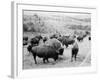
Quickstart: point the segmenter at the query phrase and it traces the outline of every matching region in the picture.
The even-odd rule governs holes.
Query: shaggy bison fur
[[[61,47],[61,42],[58,40],[54,38],[55,39],[50,39],[45,42],[45,45],[49,46],[57,50]]]
[[[47,63],[48,61],[49,63],[48,58],[52,58],[56,61],[58,58],[58,54],[60,53],[53,48],[48,46],[42,45],[43,46],[38,46],[32,47],[31,51],[34,58],[35,64],[37,64],[36,57],[37,56],[41,58],[43,58],[43,59],[44,64],[46,59],[47,61]]]

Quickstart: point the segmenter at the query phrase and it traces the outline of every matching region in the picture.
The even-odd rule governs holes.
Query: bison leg
[[[75,62],[76,60],[77,55],[75,53]]]
[[[43,58],[43,63],[45,63],[45,58]]]
[[[71,62],[73,62],[73,59],[74,55],[72,54],[71,58]]]
[[[37,64],[36,57],[36,55],[34,55],[34,60],[36,65]]]
[[[73,48],[72,51],[71,62],[73,61],[73,58],[75,54],[75,50]]]
[[[46,58],[47,62],[49,62],[48,57],[47,60]]]
[[[58,55],[54,57],[54,61],[56,61],[58,59]]]
[[[76,50],[75,53],[76,51],[75,56],[75,61],[76,61],[78,50],[77,48]]]

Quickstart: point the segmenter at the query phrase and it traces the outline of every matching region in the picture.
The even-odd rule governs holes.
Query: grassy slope
[[[76,17],[64,16],[54,16],[50,15],[50,16],[39,15],[38,17],[42,20],[40,20],[41,23],[38,23],[37,24],[36,23],[35,21],[37,20],[37,23],[39,21],[38,20],[38,19],[35,19],[34,20],[34,16],[24,16],[26,20],[26,22],[24,19],[24,23],[29,23],[30,21],[34,23],[35,24],[36,24],[36,25],[32,25],[28,25],[28,27],[35,27],[37,29],[38,28],[42,28],[42,32],[43,30],[51,33],[52,32],[57,32],[55,31],[64,32],[70,33],[68,32],[67,32],[69,28],[73,29],[75,26],[78,30],[78,26],[82,25],[80,26],[84,28],[85,28],[85,26],[89,27],[90,29],[90,23],[91,25],[90,21],[85,21],[86,19],[90,19],[90,17],[85,18],[87,17],[79,17],[81,16],[78,17],[74,16]],[[44,26],[41,27],[41,24],[44,23]],[[31,21],[30,19],[31,17]]]

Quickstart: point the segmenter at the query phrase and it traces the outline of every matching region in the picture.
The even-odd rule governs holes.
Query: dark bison
[[[23,37],[23,40],[28,41],[28,37]]]
[[[62,36],[60,34],[54,34],[50,36],[50,39],[56,38],[56,40],[59,36],[60,37]]]
[[[82,36],[78,36],[77,39],[79,42],[82,41],[83,41],[84,37]]]
[[[28,37],[23,37],[23,46],[27,45],[28,43]]]
[[[64,36],[63,37],[59,37],[58,39],[61,43],[67,47],[69,46],[67,45],[70,45],[74,43],[76,41],[74,39],[67,36],[68,37]]]
[[[43,42],[45,43],[48,39],[49,38],[45,36],[44,38],[43,36]]]
[[[44,45],[40,46],[38,46],[32,47],[31,52],[34,58],[35,64],[37,64],[36,57],[37,55],[39,58],[43,58],[43,59],[44,64],[46,59],[48,63],[49,62],[48,59],[51,58],[55,60],[56,61],[58,59],[59,51],[58,51],[51,47]]]
[[[38,39],[40,39],[38,40],[42,39],[42,36],[41,35],[38,35],[34,37]]]
[[[74,58],[76,62],[77,55],[79,50],[78,44],[75,42],[73,46],[72,51],[71,61],[73,61],[73,57]]]
[[[25,41],[23,42],[23,46],[27,45],[29,43]]]
[[[42,36],[40,35],[36,36],[35,37],[31,39],[30,43],[32,44],[30,45],[38,45],[40,40],[41,38],[42,40]]]
[[[40,40],[39,39],[34,37],[35,38],[32,38],[30,42],[32,46],[33,45],[35,44],[38,45]]]

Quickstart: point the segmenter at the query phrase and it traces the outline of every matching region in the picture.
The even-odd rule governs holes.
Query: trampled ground
[[[35,64],[34,60],[32,55],[28,56],[28,54],[27,56],[28,52],[26,48],[28,47],[26,46],[24,46],[23,49],[23,69],[27,69],[42,68],[51,68],[52,66],[52,68],[56,67],[60,68],[58,67],[71,67],[86,66],[90,66],[91,64],[91,41],[88,40],[88,35],[82,42],[78,42],[79,48],[78,56],[77,57],[77,61],[75,62],[76,61],[71,62],[71,48],[72,46],[67,47],[69,48],[64,48],[64,52],[63,56],[59,56],[59,58],[56,62],[52,59],[49,59],[49,63],[46,63],[44,64],[42,59],[37,57],[37,64]]]

